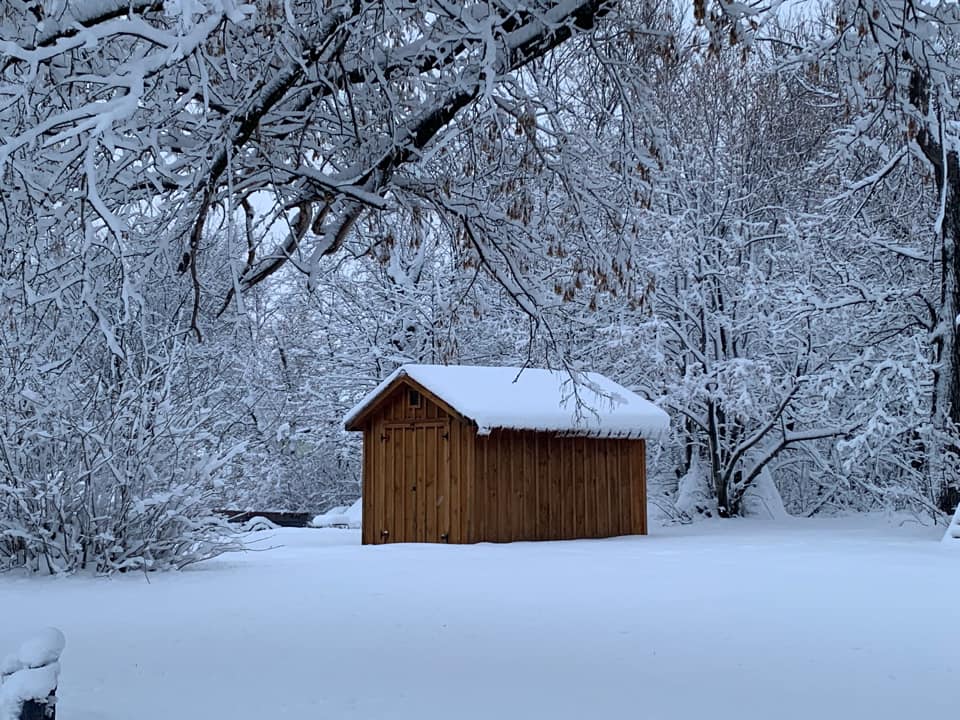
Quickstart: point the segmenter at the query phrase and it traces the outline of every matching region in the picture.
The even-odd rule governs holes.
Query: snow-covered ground
[[[305,529],[259,534],[264,551],[218,559],[182,573],[124,577],[39,579],[0,576],[0,656],[33,630],[55,624],[65,632],[58,720],[126,720],[303,718],[419,720],[609,718],[674,719],[953,718],[960,679],[960,548],[938,543],[942,530],[856,519],[786,522],[731,521],[657,530],[651,537],[514,545],[360,547],[358,531]]]

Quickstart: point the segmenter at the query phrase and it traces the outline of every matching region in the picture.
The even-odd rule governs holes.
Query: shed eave
[[[612,430],[586,428],[582,429],[575,429],[512,425],[477,425],[477,435],[482,436],[490,435],[494,432],[526,432],[546,434],[559,438],[579,438],[603,440],[645,440],[660,441],[665,431],[660,430],[652,432],[641,429],[633,430],[616,429]]]

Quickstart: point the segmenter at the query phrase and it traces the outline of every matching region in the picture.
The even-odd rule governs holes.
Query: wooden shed
[[[575,384],[567,373],[547,370],[497,367],[406,365],[392,373],[345,417],[346,429],[363,432],[363,478],[362,543],[433,542],[463,543],[594,538],[647,533],[645,452],[647,438],[661,434],[668,426],[668,416],[655,405],[599,374],[583,373]]]

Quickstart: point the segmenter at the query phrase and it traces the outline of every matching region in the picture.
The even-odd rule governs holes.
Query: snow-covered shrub
[[[137,376],[125,373],[108,385],[107,374],[75,373],[68,369],[58,374],[13,376],[0,397],[3,419],[0,430],[3,452],[0,462],[0,568],[22,567],[41,572],[68,572],[89,568],[98,572],[177,568],[236,547],[227,525],[210,514],[218,494],[215,475],[238,449],[221,449],[211,429],[215,426],[213,410],[181,397],[173,381],[182,370],[183,348],[175,346],[163,363],[148,363]]]
[[[0,423],[0,569],[21,568],[54,574],[88,569],[103,573],[140,569],[178,568],[236,546],[226,525],[212,516],[221,468],[243,448],[223,437],[233,415],[218,393],[220,355],[190,341],[178,305],[179,290],[164,278],[166,263],[162,254],[137,254],[91,228],[86,235],[56,225],[56,219],[35,214],[23,198],[21,222],[0,225]],[[30,242],[26,236],[36,229],[43,241]]]
[[[282,511],[315,513],[355,498],[359,493],[360,438],[344,430],[341,419],[362,389],[345,382],[331,383],[330,376],[349,374],[352,363],[357,361],[356,353],[319,352],[331,332],[301,306],[281,312],[272,307],[270,298],[264,300],[266,312],[254,307],[243,321],[244,334],[226,341],[218,339],[227,349],[228,360],[221,374],[223,384],[218,393],[223,403],[232,405],[233,422],[225,430],[228,443],[243,443],[244,451],[225,470],[222,486],[224,501],[230,509],[257,511]],[[297,302],[306,304],[310,298],[297,296]]]

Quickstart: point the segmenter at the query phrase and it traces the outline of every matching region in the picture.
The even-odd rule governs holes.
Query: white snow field
[[[641,719],[954,718],[960,665],[960,548],[938,542],[942,530],[859,519],[785,521],[729,521],[655,530],[650,537],[565,542],[467,546],[409,545],[361,547],[357,530],[285,529],[270,533],[272,550],[222,558],[181,573],[99,578],[0,578],[0,654],[14,649],[31,631],[55,624],[65,632],[58,720],[262,720],[266,718],[445,720],[637,718]]]

